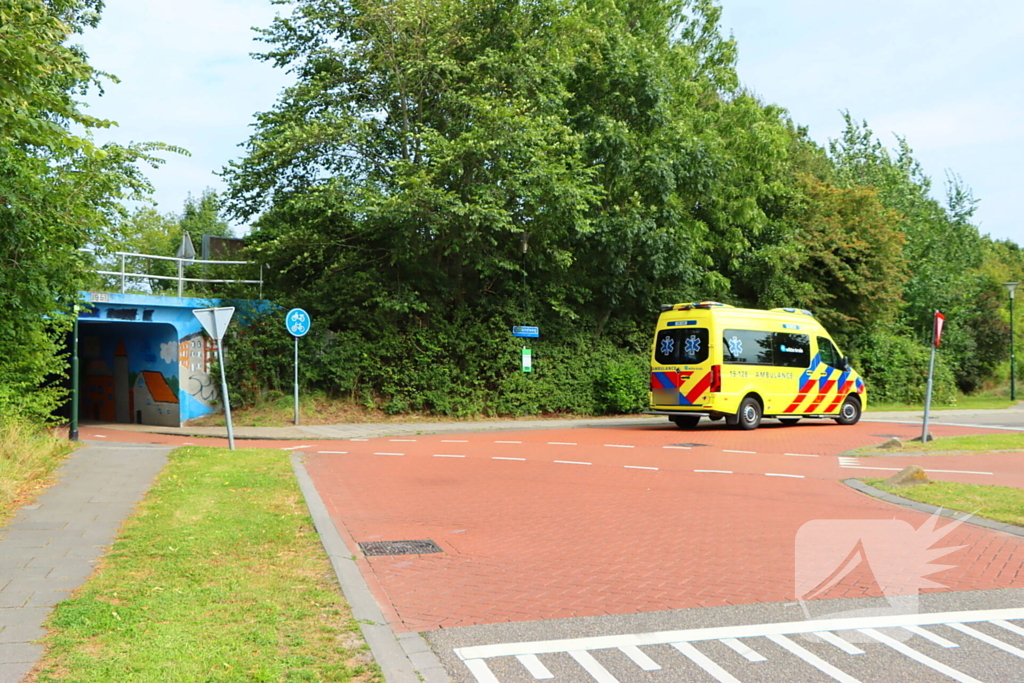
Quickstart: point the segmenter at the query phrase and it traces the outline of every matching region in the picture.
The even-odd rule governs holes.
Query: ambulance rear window
[[[704,328],[688,327],[683,329],[663,330],[658,332],[655,342],[655,363],[663,365],[699,364],[708,359],[708,330]]]
[[[771,332],[728,329],[724,331],[723,344],[723,361],[728,364],[748,364],[773,365],[773,341]]]

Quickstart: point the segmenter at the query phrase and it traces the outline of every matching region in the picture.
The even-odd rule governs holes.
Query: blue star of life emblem
[[[690,335],[685,342],[685,351],[688,356],[696,357],[700,350],[700,339],[694,335]]]
[[[661,339],[661,354],[667,356],[672,354],[674,350],[674,340],[669,336],[667,335]]]
[[[728,340],[729,351],[731,355],[736,356],[741,356],[743,352],[742,341],[738,337],[734,335],[731,339]]]

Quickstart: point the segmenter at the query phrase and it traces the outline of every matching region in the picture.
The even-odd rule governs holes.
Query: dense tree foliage
[[[964,390],[977,386],[1001,359],[998,297],[989,308],[973,306],[992,281],[979,273],[981,239],[970,219],[975,200],[955,177],[946,207],[931,199],[929,182],[903,139],[894,158],[867,127],[847,116],[847,131],[828,149],[819,148],[778,106],[767,106],[739,86],[734,67],[736,46],[718,29],[719,8],[709,0],[496,3],[491,0],[297,0],[293,12],[263,31],[267,60],[294,73],[297,79],[271,111],[260,114],[245,157],[228,168],[228,204],[238,219],[254,222],[250,253],[272,267],[272,291],[285,303],[309,307],[326,331],[323,350],[340,337],[362,373],[318,382],[331,389],[378,392],[388,404],[452,412],[442,393],[483,396],[469,405],[494,408],[516,374],[508,325],[528,322],[545,328],[543,348],[571,366],[581,349],[607,343],[640,355],[658,302],[706,298],[755,307],[800,306],[816,310],[855,357],[876,368],[883,348],[919,349],[934,307],[950,311],[951,370]],[[905,376],[877,373],[879,394],[906,398]],[[609,384],[579,371],[576,384]],[[443,381],[422,370],[427,357]]]
[[[0,11],[0,290],[5,294],[0,302],[0,416],[46,416],[62,397],[52,378],[62,372],[63,335],[88,264],[78,248],[105,242],[108,228],[124,212],[122,201],[137,198],[150,188],[137,169],[138,162],[158,163],[152,154],[161,145],[94,145],[88,131],[112,124],[83,114],[74,98],[103,76],[90,67],[83,53],[68,42],[75,34],[98,21],[99,0],[11,0]]]

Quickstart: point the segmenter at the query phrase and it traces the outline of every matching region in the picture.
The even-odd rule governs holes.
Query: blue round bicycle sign
[[[294,308],[287,313],[285,319],[285,325],[288,332],[295,337],[301,337],[309,332],[311,325],[311,318],[307,312],[300,308]]]

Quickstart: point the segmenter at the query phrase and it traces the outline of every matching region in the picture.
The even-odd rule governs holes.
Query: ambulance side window
[[[839,368],[841,364],[841,357],[833,344],[829,339],[822,337],[817,337],[818,348],[821,361],[827,365],[834,368]]]
[[[662,330],[658,332],[655,341],[655,362],[664,365],[695,364],[703,363],[708,357],[708,330],[704,328],[687,327],[671,330]]]
[[[726,364],[746,364],[773,365],[773,335],[769,332],[742,330],[732,330],[726,329],[723,335],[723,359]]]
[[[810,337],[804,334],[782,333],[774,333],[775,343],[775,365],[784,367],[807,368],[810,364]]]

